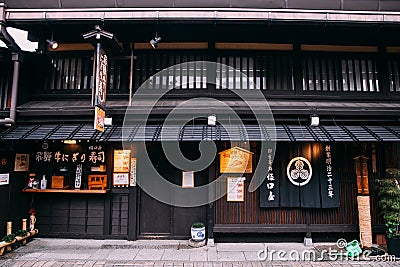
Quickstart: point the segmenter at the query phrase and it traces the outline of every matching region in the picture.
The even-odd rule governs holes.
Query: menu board
[[[129,150],[114,150],[114,172],[127,173],[129,173],[130,167],[130,155],[131,151]]]
[[[227,177],[227,201],[243,202],[244,200],[244,185],[245,177]]]
[[[120,187],[124,187],[129,185],[129,174],[127,173],[114,173],[113,176],[113,186]]]

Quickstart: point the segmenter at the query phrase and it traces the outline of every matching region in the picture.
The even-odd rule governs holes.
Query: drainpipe
[[[20,47],[16,43],[12,36],[7,32],[5,22],[5,10],[6,6],[2,3],[0,3],[0,39],[6,44],[8,48],[12,53],[13,69],[12,92],[11,96],[10,117],[8,118],[0,119],[0,125],[7,125],[14,124],[16,120],[16,108],[17,102],[18,84],[20,64],[22,60],[22,51]]]
[[[16,121],[16,107],[17,103],[18,87],[20,63],[22,60],[22,55],[19,53],[12,53],[13,67],[13,75],[12,86],[11,99],[10,114],[10,118],[0,119],[0,125],[6,124],[7,125],[14,124]]]

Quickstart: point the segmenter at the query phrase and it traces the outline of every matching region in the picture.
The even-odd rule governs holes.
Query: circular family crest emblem
[[[311,180],[312,174],[312,168],[310,163],[306,158],[302,157],[294,157],[289,163],[287,167],[287,175],[290,182],[296,186],[303,186],[307,184]]]

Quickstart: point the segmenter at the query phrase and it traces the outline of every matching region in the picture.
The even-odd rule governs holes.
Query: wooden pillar
[[[12,234],[12,223],[10,220],[8,223],[7,221],[7,225],[6,229],[7,227],[6,231],[6,235],[8,235]],[[8,246],[7,246],[6,250],[9,251],[13,250],[12,249],[11,245],[10,245]]]
[[[372,234],[371,217],[370,198],[369,194],[368,173],[368,167],[367,163],[369,158],[363,155],[354,158],[355,162],[355,170],[357,182],[357,200],[358,208],[359,222],[360,240],[362,247],[372,247]]]
[[[214,217],[215,211],[214,202],[212,202],[207,205],[207,230],[208,246],[214,246]],[[215,161],[209,166],[209,183],[212,183],[216,178],[216,174]],[[209,192],[209,197],[211,197],[213,193]]]
[[[137,238],[138,209],[137,205],[138,203],[138,187],[135,180],[135,185],[129,187],[128,206],[128,216],[129,220],[128,227],[128,240],[136,240]],[[132,144],[131,145],[131,156],[132,158],[136,158],[136,163],[137,165],[138,159],[138,153],[136,145]],[[133,174],[131,169],[131,175]],[[137,166],[136,165],[136,170],[135,171],[137,170]],[[132,168],[133,166],[130,167]]]
[[[27,230],[27,219],[22,219],[22,230]],[[22,240],[22,244],[25,245],[27,243],[26,238]]]

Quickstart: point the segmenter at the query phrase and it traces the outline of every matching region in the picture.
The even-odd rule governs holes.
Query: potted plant
[[[198,242],[203,241],[205,238],[205,227],[203,223],[201,222],[195,222],[197,223],[193,223],[191,227],[191,239]]]
[[[386,237],[388,252],[388,254],[393,255],[400,258],[400,186],[399,182],[400,178],[400,170],[396,169],[386,169],[387,177],[378,181],[378,204],[380,208],[381,213],[383,216],[386,228]]]

